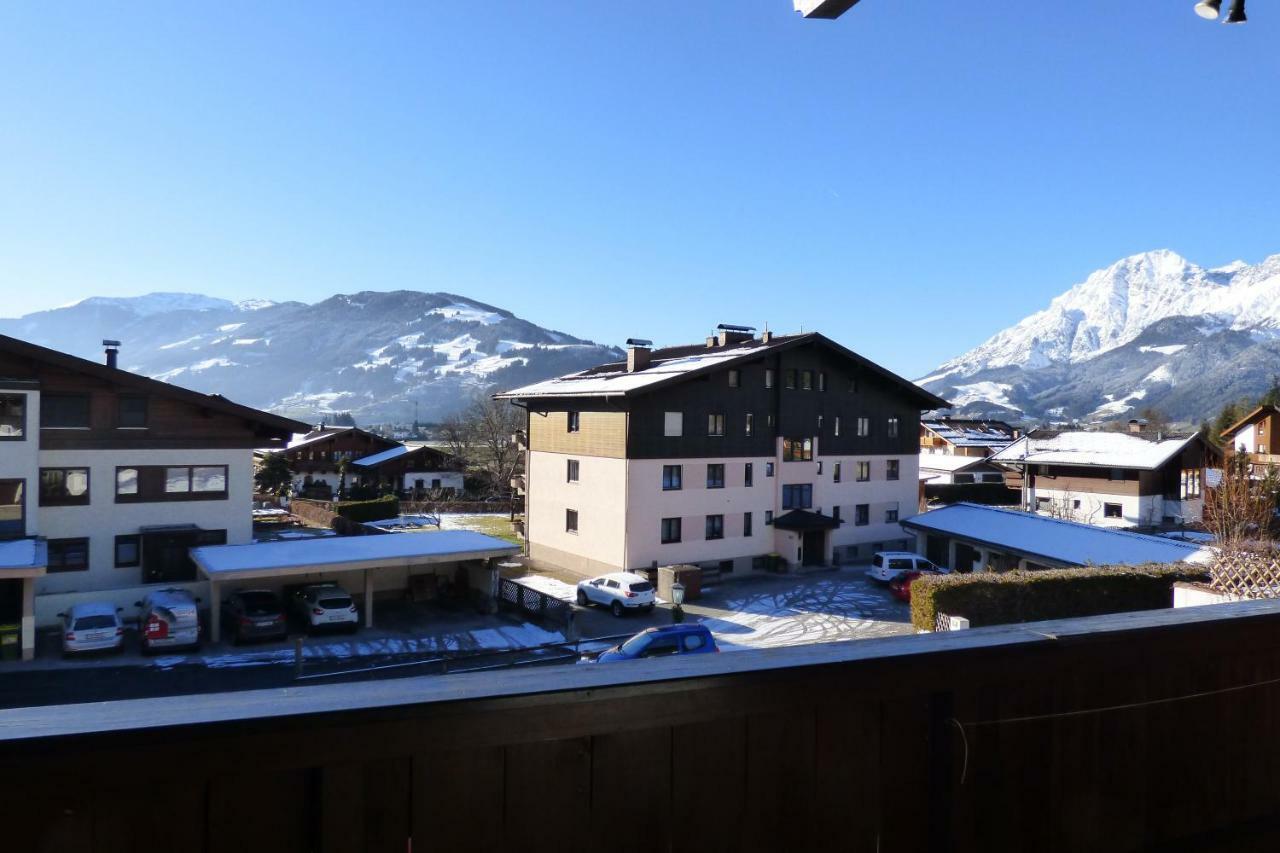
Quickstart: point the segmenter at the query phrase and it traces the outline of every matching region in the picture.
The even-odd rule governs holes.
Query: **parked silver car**
[[[92,651],[117,650],[122,647],[124,639],[123,623],[119,615],[119,609],[107,602],[88,602],[75,605],[65,612],[58,614],[63,619],[62,648],[64,655]]]
[[[150,592],[143,601],[134,602],[140,608],[139,629],[143,654],[161,648],[198,648],[200,641],[200,631],[198,609],[199,600],[182,588],[167,588]]]

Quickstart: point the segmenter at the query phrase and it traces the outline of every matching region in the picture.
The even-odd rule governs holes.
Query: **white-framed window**
[[[668,411],[664,413],[664,437],[681,437],[683,432],[683,412],[679,411]]]

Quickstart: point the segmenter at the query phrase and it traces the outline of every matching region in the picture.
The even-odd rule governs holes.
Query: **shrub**
[[[965,617],[976,627],[1164,608],[1171,607],[1173,583],[1181,581],[1203,582],[1209,579],[1208,567],[1180,563],[1114,567],[1094,567],[998,573],[960,574],[920,577],[911,586],[912,622],[917,629],[933,630],[938,613]]]
[[[333,510],[337,515],[355,522],[363,522],[394,518],[400,514],[399,500],[393,494],[384,497],[371,500],[355,501],[345,501],[334,504]]]

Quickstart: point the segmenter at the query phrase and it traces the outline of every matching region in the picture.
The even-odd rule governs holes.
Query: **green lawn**
[[[523,545],[523,541],[516,534],[513,525],[507,515],[469,514],[448,514],[445,529],[463,529],[477,532],[503,539],[517,545]]]

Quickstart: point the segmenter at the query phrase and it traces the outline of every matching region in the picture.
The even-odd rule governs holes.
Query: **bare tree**
[[[475,443],[475,433],[467,412],[458,412],[446,418],[440,425],[440,435],[448,446],[450,454],[461,460],[471,460]]]
[[[1204,505],[1204,525],[1215,536],[1219,548],[1224,552],[1250,550],[1270,544],[1277,496],[1280,491],[1280,476],[1274,467],[1269,466],[1261,473],[1256,473],[1249,456],[1243,453],[1232,453],[1225,458],[1221,481],[1217,487],[1209,491]]]
[[[509,481],[520,469],[523,463],[523,453],[511,441],[512,435],[523,427],[523,416],[521,410],[507,402],[478,395],[461,414],[445,423],[444,431],[452,452],[468,460],[471,467],[484,474],[496,491],[506,492],[509,488]]]

